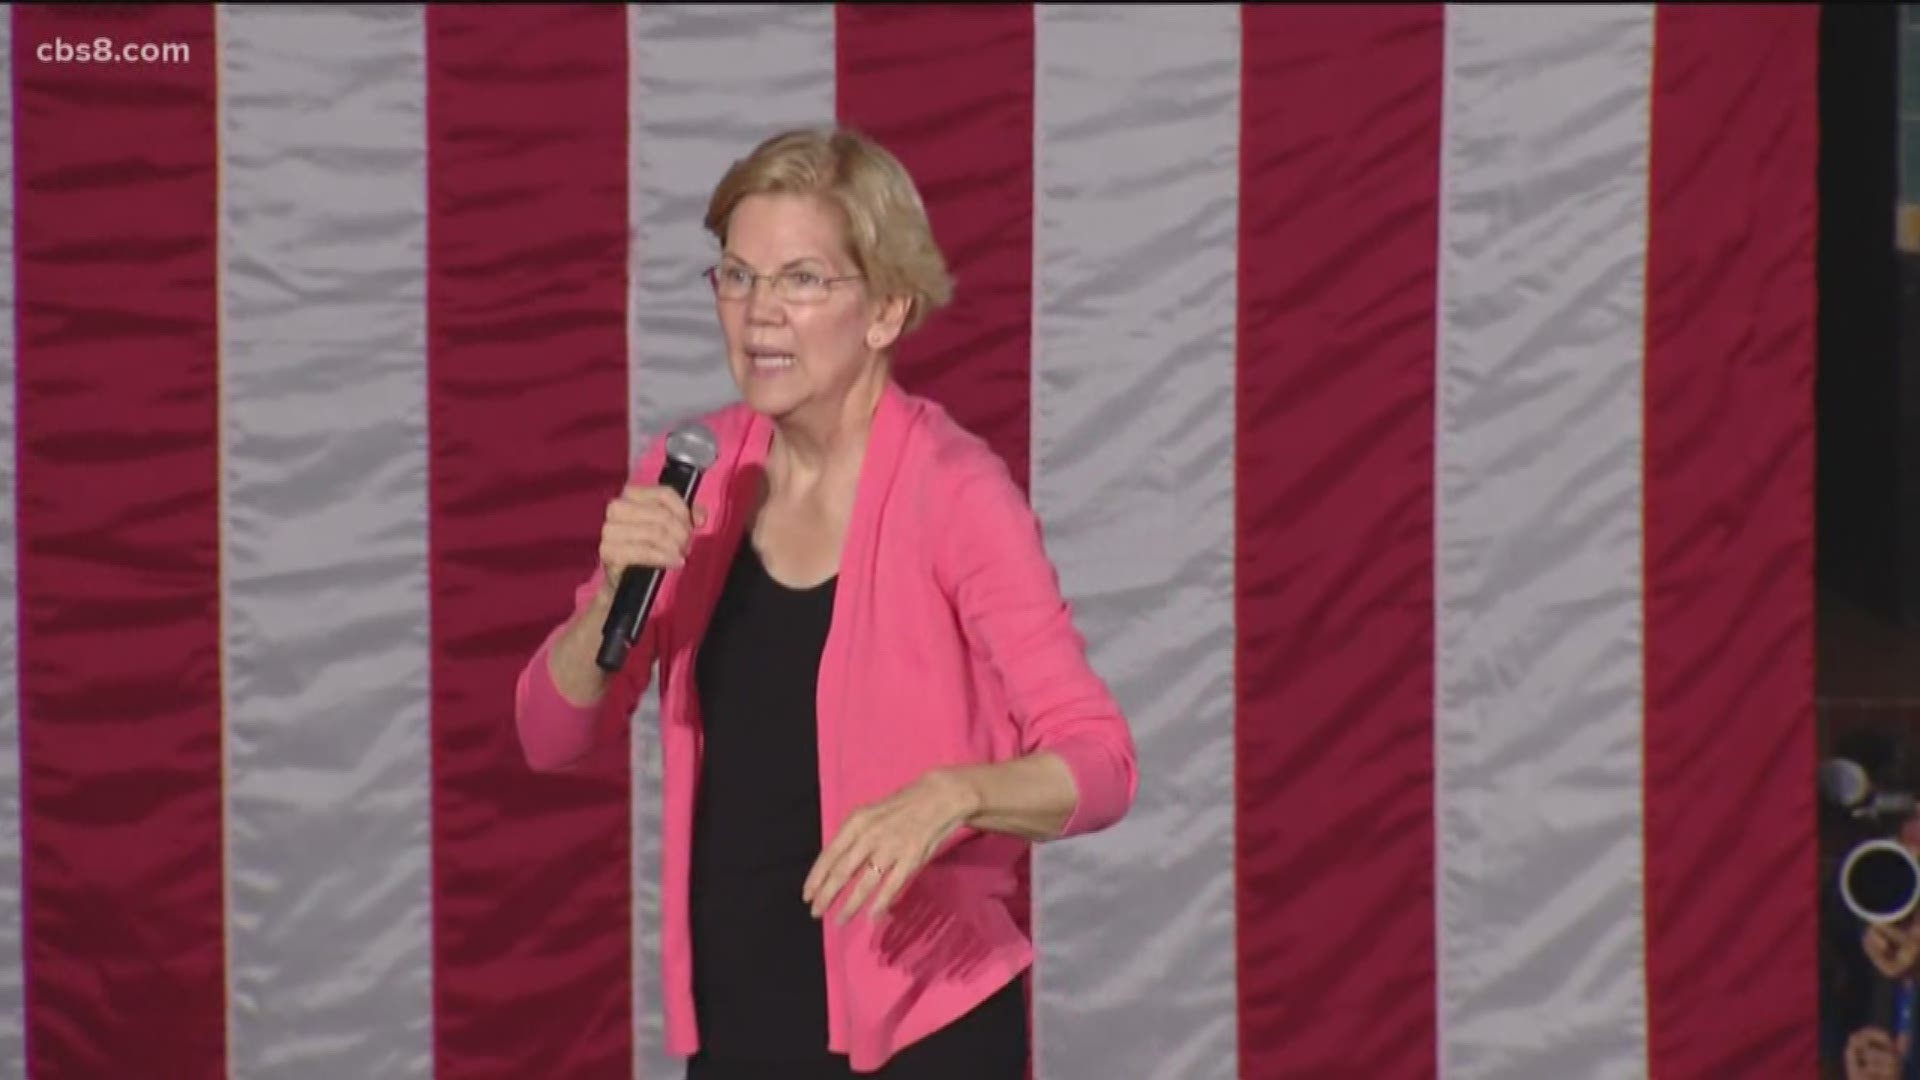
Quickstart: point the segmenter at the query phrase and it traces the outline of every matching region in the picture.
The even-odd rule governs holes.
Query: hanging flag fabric
[[[3,18],[1,355],[14,389],[0,407],[0,1075],[678,1078],[659,1026],[659,760],[651,694],[618,749],[587,776],[534,775],[513,742],[513,679],[593,564],[601,511],[648,438],[733,396],[706,282],[705,200],[727,164],[781,128],[843,122],[877,137],[913,170],[957,279],[955,303],[903,346],[897,373],[991,443],[1029,491],[1091,657],[1130,715],[1143,777],[1133,812],[1113,830],[1035,849],[1018,917],[1035,934],[1033,1075],[1044,1080],[1813,1076],[1817,1045],[1812,620],[1816,10],[1803,6],[540,6],[17,5]]]

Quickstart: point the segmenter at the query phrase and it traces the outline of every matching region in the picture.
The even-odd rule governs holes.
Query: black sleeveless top
[[[828,1040],[823,929],[801,897],[804,881],[823,846],[815,705],[819,662],[831,621],[836,580],[805,590],[790,589],[769,576],[749,536],[743,538],[698,653],[696,678],[705,732],[691,853],[691,924],[696,1010],[704,1048],[730,1057],[805,1058],[824,1053]]]
[[[842,1054],[829,1054],[824,933],[800,893],[822,845],[816,698],[818,667],[831,622],[836,579],[807,590],[789,589],[770,577],[748,537],[741,542],[701,646],[695,670],[705,732],[692,842],[690,914],[696,1016],[703,1052],[692,1060],[688,1075],[702,1080],[765,1075],[854,1076]],[[902,1080],[994,1080],[1026,1076],[1027,1012],[1021,980],[1014,980],[953,1024],[902,1050],[883,1075]]]

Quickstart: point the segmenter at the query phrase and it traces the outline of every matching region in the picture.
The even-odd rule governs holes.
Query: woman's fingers
[[[886,869],[879,888],[869,908],[869,919],[878,920],[885,915],[913,875],[920,869],[918,862],[904,860]]]
[[[600,559],[608,578],[616,578],[631,565],[667,570],[682,565],[690,552],[694,530],[706,522],[708,515],[704,508],[690,507],[677,492],[663,485],[629,486],[607,504],[601,534]]]
[[[626,542],[611,542],[602,546],[600,553],[601,561],[610,577],[616,577],[626,569],[635,566],[663,569],[675,568],[683,563],[685,557],[676,549],[656,541],[630,541]]]
[[[862,859],[853,873],[851,882],[853,890],[836,918],[839,923],[844,924],[854,915],[881,884],[885,868],[873,858]]]
[[[803,901],[810,903],[813,916],[818,918],[831,906],[853,874],[869,856],[870,848],[865,839],[861,821],[850,821],[821,852],[803,885]]]

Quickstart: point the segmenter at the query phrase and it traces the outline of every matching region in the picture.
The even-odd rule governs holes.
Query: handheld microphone
[[[1818,783],[1821,794],[1829,804],[1846,811],[1855,818],[1902,817],[1912,813],[1916,807],[1915,793],[1877,789],[1865,767],[1851,760],[1837,757],[1822,761],[1818,768]]]
[[[663,576],[662,569],[630,565],[624,569],[602,631],[602,642],[595,663],[609,674],[620,669],[647,619]],[[668,437],[659,483],[672,489],[691,507],[702,474],[714,464],[718,456],[718,441],[711,429],[696,422],[677,427]]]

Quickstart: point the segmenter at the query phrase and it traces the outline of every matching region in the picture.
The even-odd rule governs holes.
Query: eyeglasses
[[[721,264],[703,271],[719,298],[727,300],[741,300],[749,297],[758,281],[764,278],[772,283],[775,294],[782,300],[793,303],[817,303],[827,298],[833,284],[862,279],[862,274],[830,277],[808,270],[788,270],[770,274],[759,274],[736,265]]]

